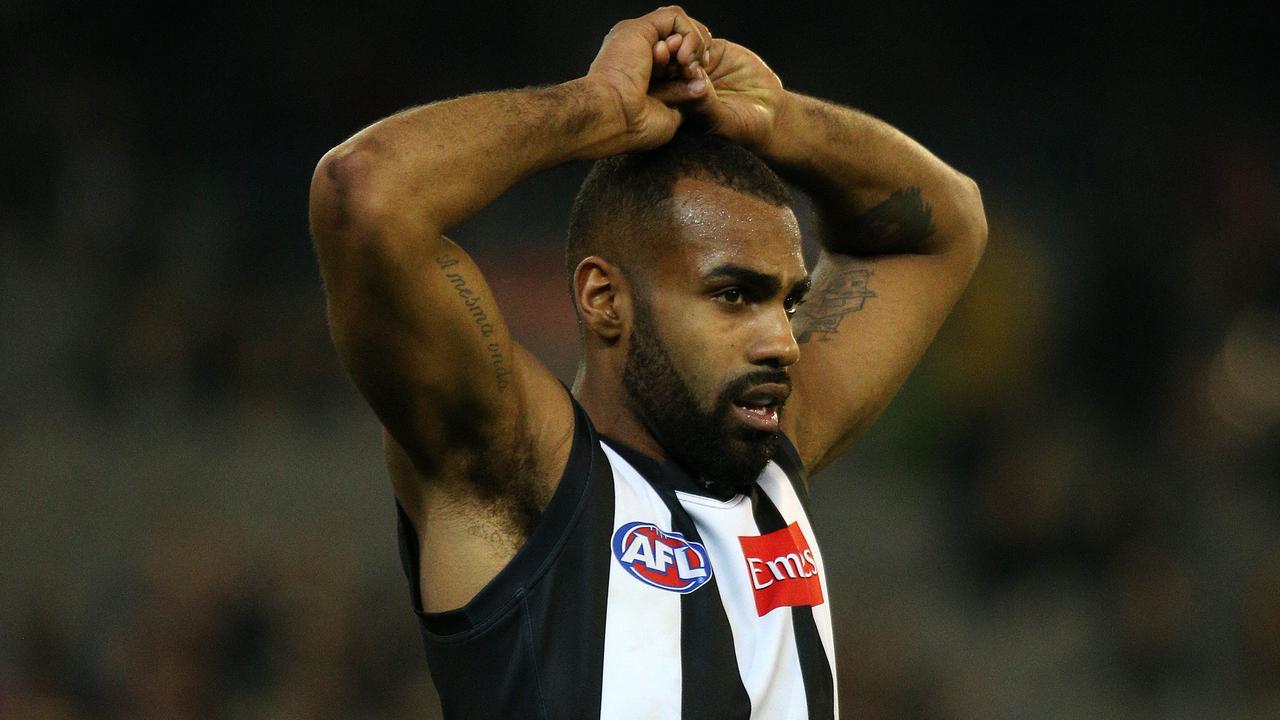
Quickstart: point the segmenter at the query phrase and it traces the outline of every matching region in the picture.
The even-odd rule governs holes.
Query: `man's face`
[[[800,355],[790,329],[789,317],[808,285],[798,226],[791,210],[703,181],[682,178],[677,182],[672,203],[674,215],[670,248],[645,275],[646,282],[634,292],[635,317],[623,377],[633,411],[671,458],[707,486],[718,491],[747,492],[772,455],[785,402],[790,390],[788,368]]]

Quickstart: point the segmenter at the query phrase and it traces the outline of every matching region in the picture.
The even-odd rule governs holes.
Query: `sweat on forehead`
[[[700,180],[744,194],[776,207],[789,207],[793,201],[785,184],[764,162],[744,148],[716,135],[681,131],[667,144],[651,150],[614,156],[597,161],[580,188],[572,209],[566,251],[566,268],[570,276],[582,258],[596,254],[623,265],[644,261],[673,224],[671,200],[678,180],[685,177]]]
[[[744,253],[748,256],[759,256],[759,260],[780,260],[779,254],[800,254],[800,231],[795,216],[790,207],[779,207],[759,198],[741,193],[706,181],[683,178],[678,181],[672,198],[663,202],[665,227],[655,234],[660,252],[684,255],[701,264],[704,257],[717,256],[728,257]]]

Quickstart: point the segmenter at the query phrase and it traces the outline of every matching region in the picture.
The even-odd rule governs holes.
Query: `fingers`
[[[684,117],[679,110],[649,98],[643,118],[638,127],[637,145],[634,149],[647,149],[666,143],[683,123]]]
[[[709,76],[713,81],[721,76],[730,69],[724,61],[727,52],[730,48],[730,43],[724,39],[718,38],[714,38],[711,42],[707,51],[707,58],[703,64]]]
[[[679,6],[671,6],[659,10],[655,13],[670,17],[671,28],[669,33],[679,35],[682,39],[676,59],[679,64],[685,66],[701,60],[705,49],[710,41],[710,35],[705,26],[691,18]]]
[[[654,68],[664,68],[670,63],[672,54],[667,41],[663,40],[659,40],[654,46],[653,53]]]
[[[672,76],[671,70],[691,81],[697,79],[699,67],[705,63],[712,36],[705,25],[691,18],[678,6],[668,6],[657,10],[645,16],[641,20],[652,24],[661,40],[666,45],[667,61],[656,65],[660,67],[666,66],[666,70],[658,75]],[[656,63],[663,52],[655,46],[654,58]]]
[[[668,80],[651,86],[649,95],[668,106],[681,105],[701,100],[712,89],[706,79],[705,71],[699,70],[700,77],[693,80],[677,79]]]
[[[588,72],[597,76],[611,78],[610,83],[621,87],[624,95],[630,97],[637,91],[645,94],[651,85],[682,77],[686,82],[696,82],[702,79],[711,39],[706,27],[691,18],[679,7],[671,6],[656,10],[642,17],[620,21],[610,30]]]
[[[706,25],[694,19],[693,21],[699,29],[703,41],[698,60],[703,67],[707,66],[709,60],[710,50],[715,41]]]
[[[651,13],[643,19],[654,22],[661,38],[654,46],[655,67],[648,95],[669,106],[684,106],[687,110],[702,106],[714,91],[708,71],[716,43],[706,25],[690,17],[679,6],[669,6]]]
[[[663,41],[673,55],[677,53],[683,43],[683,36],[674,33],[667,36]]]
[[[683,43],[683,36],[676,34],[671,34],[655,43],[654,62],[654,75],[659,78],[668,78],[677,76],[681,71],[676,59],[679,50]]]

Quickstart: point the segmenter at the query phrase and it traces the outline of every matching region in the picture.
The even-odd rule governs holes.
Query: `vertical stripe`
[[[680,717],[682,668],[680,633],[671,631],[681,626],[681,597],[678,593],[650,586],[628,573],[616,559],[611,559],[608,586],[608,609],[605,620],[604,673],[601,690],[600,718],[611,720],[669,720]],[[615,499],[613,519],[614,530],[634,521],[652,522],[662,530],[671,531],[671,515],[665,504],[638,472],[609,447],[603,447],[613,470]]]
[[[753,705],[744,685],[736,662],[728,662],[726,658],[734,658],[734,641],[728,617],[721,601],[717,575],[713,572],[712,579],[695,591],[681,597],[682,694],[683,698],[681,720],[703,720],[710,717],[725,720],[749,720]],[[682,534],[686,539],[706,545],[699,528],[670,487],[659,484],[655,489],[666,504],[671,514],[673,530]],[[713,563],[713,570],[720,572]]]
[[[795,641],[799,656],[808,708],[808,717],[812,720],[835,720],[836,706],[833,669],[834,665],[815,618],[818,613],[826,614],[829,625],[829,601],[817,607],[797,606],[791,608],[791,615],[794,623]],[[762,534],[784,529],[789,524],[772,500],[769,491],[774,491],[781,498],[794,499],[797,508],[800,502],[793,492],[789,494],[780,492],[783,487],[791,489],[785,474],[771,467],[762,477],[758,490],[753,496],[756,521]],[[815,552],[825,599],[828,595],[823,565],[815,549],[817,544],[806,521],[801,527]],[[805,517],[801,511],[797,520]],[[780,487],[779,482],[788,484]]]
[[[791,614],[780,610],[758,616],[754,595],[739,537],[762,534],[754,518],[751,500],[743,495],[724,501],[677,491],[677,497],[699,528],[716,572],[717,585],[731,628],[739,673],[750,699],[753,719],[803,719],[807,717],[805,690],[799,677],[802,669],[793,635]]]
[[[833,678],[837,678],[836,658],[829,586],[825,572],[825,565],[815,532],[808,515],[804,497],[797,497],[796,487],[798,479],[793,479],[789,476],[781,477],[777,469],[769,468],[761,479],[759,484],[776,506],[786,522],[798,522],[808,541],[817,561],[824,595],[828,602],[814,608],[814,616],[826,655],[830,664]],[[838,682],[833,684],[837,718],[839,713],[838,686]]]
[[[586,486],[575,512],[572,532],[556,556],[555,567],[548,571],[547,580],[533,585],[524,601],[529,611],[533,630],[534,658],[549,718],[599,717],[607,604],[606,588],[612,556],[609,547],[613,527],[614,481],[609,462],[587,420],[583,414],[578,418],[583,432],[575,437],[575,452],[579,441],[588,448],[573,464],[573,478],[584,477]]]
[[[795,492],[807,513],[808,509],[808,493],[809,487],[805,470],[801,459],[796,448],[785,435],[780,435],[773,460],[785,474],[785,478],[789,480]]]

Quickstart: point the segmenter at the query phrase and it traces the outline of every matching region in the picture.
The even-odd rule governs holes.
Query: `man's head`
[[[791,387],[786,369],[799,358],[788,320],[808,284],[798,230],[787,188],[764,163],[744,149],[713,135],[681,135],[657,150],[604,159],[596,164],[575,201],[566,256],[575,303],[586,337],[588,371],[605,375],[623,385],[628,410],[670,458],[705,483],[720,490],[745,491],[772,455],[781,408]]]

